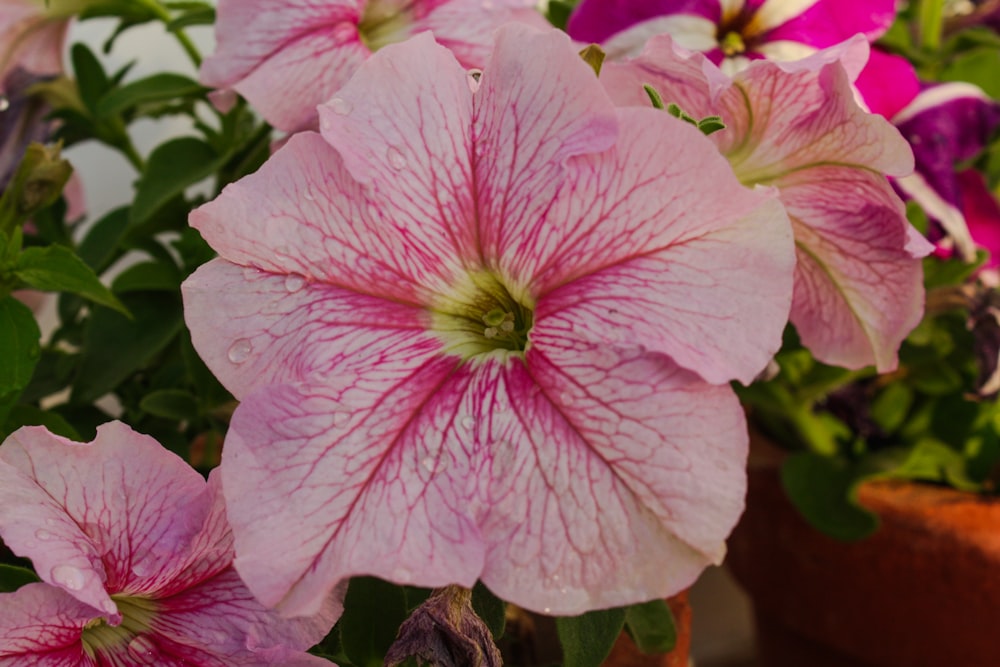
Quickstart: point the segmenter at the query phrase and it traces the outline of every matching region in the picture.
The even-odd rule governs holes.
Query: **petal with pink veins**
[[[653,85],[667,102],[679,98],[683,109],[696,117],[718,113],[728,127],[712,136],[743,184],[776,186],[793,222],[799,259],[791,319],[804,342],[821,361],[856,368],[874,363],[881,371],[895,368],[897,347],[922,314],[922,270],[917,258],[929,252],[930,246],[915,239],[900,204],[884,175],[900,176],[912,170],[912,155],[897,131],[882,118],[865,113],[854,103],[847,73],[831,56],[855,60],[851,51],[823,52],[799,63],[778,65],[761,60],[736,76],[729,87],[721,86],[704,56],[677,54],[668,38],[653,39],[643,56],[627,64],[609,63],[602,72],[602,80],[620,104],[643,105],[635,86],[640,79]],[[865,252],[860,254],[858,243],[863,240]]]
[[[0,667],[95,667],[95,663],[84,653],[81,641],[83,627],[100,613],[61,589],[44,583],[26,584],[12,593],[0,593]]]
[[[115,619],[118,612],[107,591],[138,593],[157,587],[156,581],[167,578],[179,557],[183,556],[206,517],[204,481],[196,471],[152,440],[118,422],[101,425],[93,443],[78,443],[53,435],[41,427],[26,427],[9,436],[0,452],[0,531],[6,544],[19,555],[31,559],[41,578]]]

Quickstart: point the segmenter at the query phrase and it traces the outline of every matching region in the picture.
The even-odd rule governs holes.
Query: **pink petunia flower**
[[[296,134],[263,167],[193,213],[190,221],[222,256],[199,269],[183,286],[186,316],[198,353],[241,402],[233,417],[222,462],[224,490],[236,541],[236,566],[260,600],[291,613],[310,613],[339,579],[364,574],[422,587],[483,582],[502,598],[545,613],[570,614],[669,595],[690,584],[707,564],[722,560],[725,539],[742,510],[747,439],[743,414],[728,385],[711,384],[755,377],[778,347],[790,302],[793,257],[789,224],[772,192],[746,190],[708,140],[693,127],[654,109],[616,109],[565,34],[513,25],[503,28],[481,74],[471,75],[427,34],[388,48],[372,57],[320,112],[322,134]]]
[[[451,49],[465,67],[479,67],[488,53],[493,30],[509,20],[530,23],[540,27],[547,24],[531,0],[219,0],[216,29],[217,51],[202,64],[201,82],[215,88],[233,88],[242,95],[275,127],[288,132],[317,128],[316,105],[327,101],[333,92],[343,86],[365,59],[382,47],[424,31],[432,31],[439,42]]]
[[[255,600],[232,567],[232,538],[222,506],[217,473],[206,484],[200,475],[149,437],[137,433],[118,421],[100,426],[92,443],[71,442],[40,427],[25,427],[12,434],[0,447],[0,534],[12,552],[31,559],[44,583],[30,584],[0,597],[0,667],[130,665],[222,667],[280,665],[329,665],[303,651],[322,639],[340,612],[329,599],[318,605],[319,613],[311,618],[282,619]]]
[[[63,72],[62,62],[64,46],[70,18],[95,0],[0,0],[0,97],[5,94],[8,77],[13,70],[20,68],[33,75],[53,75]]]
[[[897,130],[881,117],[865,113],[854,103],[849,74],[839,61],[844,58],[856,74],[868,44],[859,36],[848,44],[795,63],[755,62],[730,80],[701,55],[676,49],[668,36],[652,38],[641,56],[629,62],[606,64],[601,76],[615,100],[624,105],[649,106],[642,84],[651,84],[667,102],[674,102],[695,118],[719,114],[728,128],[711,135],[743,184],[776,186],[791,219],[796,239],[797,263],[791,320],[804,344],[823,362],[854,368],[874,364],[881,372],[896,368],[898,345],[921,318],[923,303],[921,257],[930,251],[930,245],[908,224],[903,205],[885,177],[907,175],[913,168],[912,154]]]
[[[638,54],[647,40],[654,35],[670,34],[677,44],[691,50],[705,52],[709,59],[729,75],[746,67],[751,60],[763,58],[781,61],[790,61],[806,57],[820,49],[836,45],[860,32],[871,42],[887,31],[895,16],[897,0],[583,0],[569,19],[567,30],[574,39],[599,43],[613,56]]]

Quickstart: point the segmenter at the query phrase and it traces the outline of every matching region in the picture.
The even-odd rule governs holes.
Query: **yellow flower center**
[[[413,10],[414,0],[371,0],[366,4],[358,26],[359,36],[362,42],[373,52],[389,44],[404,41],[409,35],[413,22]]]
[[[157,613],[156,602],[143,597],[122,595],[111,595],[122,617],[121,623],[115,626],[110,624],[103,618],[97,618],[89,622],[84,628],[81,639],[84,651],[93,660],[98,653],[112,653],[120,651],[121,647],[127,647],[130,652],[139,653],[146,649],[142,635],[148,633],[152,626],[152,622]]]

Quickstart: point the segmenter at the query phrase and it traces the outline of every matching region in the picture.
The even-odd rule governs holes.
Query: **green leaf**
[[[665,653],[671,651],[676,644],[677,636],[673,615],[669,606],[664,600],[653,600],[645,603],[633,605],[626,608],[626,624],[634,641],[642,653]]]
[[[195,97],[199,96],[209,90],[187,76],[171,73],[160,73],[130,83],[107,93],[99,102],[97,112],[102,117],[108,117],[140,105],[182,98]]]
[[[941,73],[940,77],[941,81],[962,81],[971,83],[980,87],[990,96],[995,99],[1000,99],[1000,78],[995,74],[1000,68],[1000,51],[994,45],[970,50],[957,56]]]
[[[40,341],[41,333],[32,312],[29,308],[13,297],[6,297],[0,301],[0,396],[23,390],[29,384],[40,355]]]
[[[0,564],[0,593],[8,593],[16,591],[22,586],[40,581],[39,577],[31,570],[23,567],[5,564]]]
[[[781,471],[782,484],[790,500],[809,523],[822,532],[834,538],[846,541],[858,540],[872,533],[878,526],[877,516],[860,506],[856,499],[856,488],[861,478],[844,462],[836,458],[815,454],[811,452],[800,452],[787,457]]]
[[[589,612],[580,616],[556,618],[557,631],[563,651],[563,667],[599,667],[609,654],[615,642],[623,629],[626,617],[626,610],[621,608]]]
[[[871,406],[871,416],[886,433],[891,433],[895,431],[902,425],[908,414],[914,399],[914,393],[912,388],[902,383],[897,382],[888,384],[873,400]]]
[[[107,287],[103,285],[90,267],[69,249],[63,246],[30,247],[21,253],[15,267],[15,274],[28,285],[38,290],[65,292],[76,294],[99,304],[127,313],[122,304]]]
[[[174,292],[178,291],[181,281],[180,273],[175,265],[162,262],[145,262],[131,266],[125,270],[114,280],[112,288],[115,293],[120,293],[139,291],[167,291]]]
[[[110,87],[110,82],[100,62],[89,48],[82,43],[75,43],[71,50],[71,58],[81,98],[87,108],[92,112],[96,112],[98,102]]]
[[[34,425],[44,426],[52,433],[77,441],[83,441],[76,430],[59,414],[49,410],[45,410],[29,405],[20,404],[14,406],[9,412],[4,427],[5,433],[9,434],[23,426]]]
[[[110,212],[93,224],[81,242],[77,250],[79,257],[96,272],[100,273],[110,266],[120,254],[119,245],[128,226],[129,218],[129,208],[121,207]]]
[[[149,414],[173,420],[180,421],[194,418],[198,416],[198,403],[194,396],[188,392],[174,389],[166,389],[153,392],[145,396],[140,403],[140,408]]]
[[[184,326],[180,298],[171,292],[135,292],[122,295],[121,300],[134,317],[130,320],[117,312],[106,308],[96,308],[86,329],[78,373],[72,391],[73,402],[88,403],[113,390],[117,385],[147,364],[174,339]]]
[[[183,194],[186,188],[197,183],[214,174],[227,161],[227,155],[219,156],[211,146],[194,137],[182,137],[165,143],[157,147],[149,157],[146,171],[137,184],[136,194],[131,211],[131,221],[133,225],[140,224],[154,215],[157,210],[176,196]]]
[[[495,640],[501,638],[505,632],[506,614],[506,603],[497,597],[481,582],[477,582],[472,591],[472,605],[475,612],[488,627]]]
[[[977,491],[980,486],[967,476],[965,458],[961,453],[942,443],[927,437],[919,442],[909,451],[905,460],[887,475],[891,477],[947,483],[956,488],[969,491]]]
[[[344,602],[344,612],[338,623],[341,629],[342,649],[355,667],[382,667],[386,653],[396,637],[398,629],[407,616],[405,596],[402,587],[371,577],[351,578]]]
[[[190,11],[186,12],[167,23],[166,28],[170,31],[177,31],[191,26],[206,25],[211,25],[215,23],[216,15],[214,8],[209,7],[207,8],[197,8]]]
[[[569,18],[574,8],[581,0],[550,0],[547,4],[547,18],[552,25],[561,30],[565,30]]]

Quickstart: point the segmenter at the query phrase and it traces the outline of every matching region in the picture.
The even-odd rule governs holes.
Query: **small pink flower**
[[[11,551],[30,559],[43,581],[0,596],[0,667],[71,665],[245,666],[330,664],[303,653],[330,629],[338,613],[332,600],[322,601],[318,615],[307,619],[283,620],[257,603],[232,567],[232,538],[222,506],[217,474],[206,484],[200,475],[149,437],[136,433],[119,421],[100,426],[93,443],[76,443],[53,435],[41,427],[25,427],[12,434],[0,447],[0,534]]]
[[[426,30],[432,31],[438,41],[452,50],[465,67],[480,67],[489,49],[492,31],[507,21],[520,21],[542,26],[546,23],[529,0],[219,0],[216,30],[217,50],[202,66],[201,79],[205,85],[238,90],[274,127],[287,132],[316,127],[316,106],[324,102],[351,77],[362,62],[380,48]]]
[[[513,25],[502,28],[481,76],[472,76],[427,34],[379,51],[320,112],[322,134],[298,133],[261,168],[192,214],[191,222],[222,256],[199,269],[183,286],[187,322],[200,355],[241,402],[232,419],[222,463],[225,495],[236,542],[236,566],[260,599],[291,613],[310,613],[339,579],[365,574],[423,587],[483,582],[502,598],[545,613],[570,614],[664,596],[689,585],[706,565],[723,559],[725,539],[743,508],[747,436],[743,414],[728,384],[729,378],[753,379],[777,349],[790,304],[793,257],[789,224],[772,192],[744,189],[710,142],[693,127],[654,109],[617,109],[564,34]]]
[[[885,177],[907,175],[913,168],[913,157],[904,139],[884,118],[863,112],[854,101],[848,73],[838,60],[846,59],[855,76],[868,48],[863,38],[796,63],[755,62],[730,80],[700,54],[677,51],[668,36],[652,38],[641,56],[629,62],[606,64],[601,77],[619,104],[649,106],[642,84],[651,84],[667,102],[674,102],[695,118],[719,114],[728,128],[711,135],[743,184],[776,187],[793,223],[798,257],[791,320],[803,342],[820,361],[852,368],[874,364],[881,372],[896,368],[898,345],[921,318],[923,302],[921,258],[931,246],[908,224],[902,203]]]
[[[21,68],[34,75],[53,75],[63,72],[62,62],[64,46],[70,18],[93,0],[0,0],[0,96],[6,93],[5,86],[9,75],[14,69]]]

